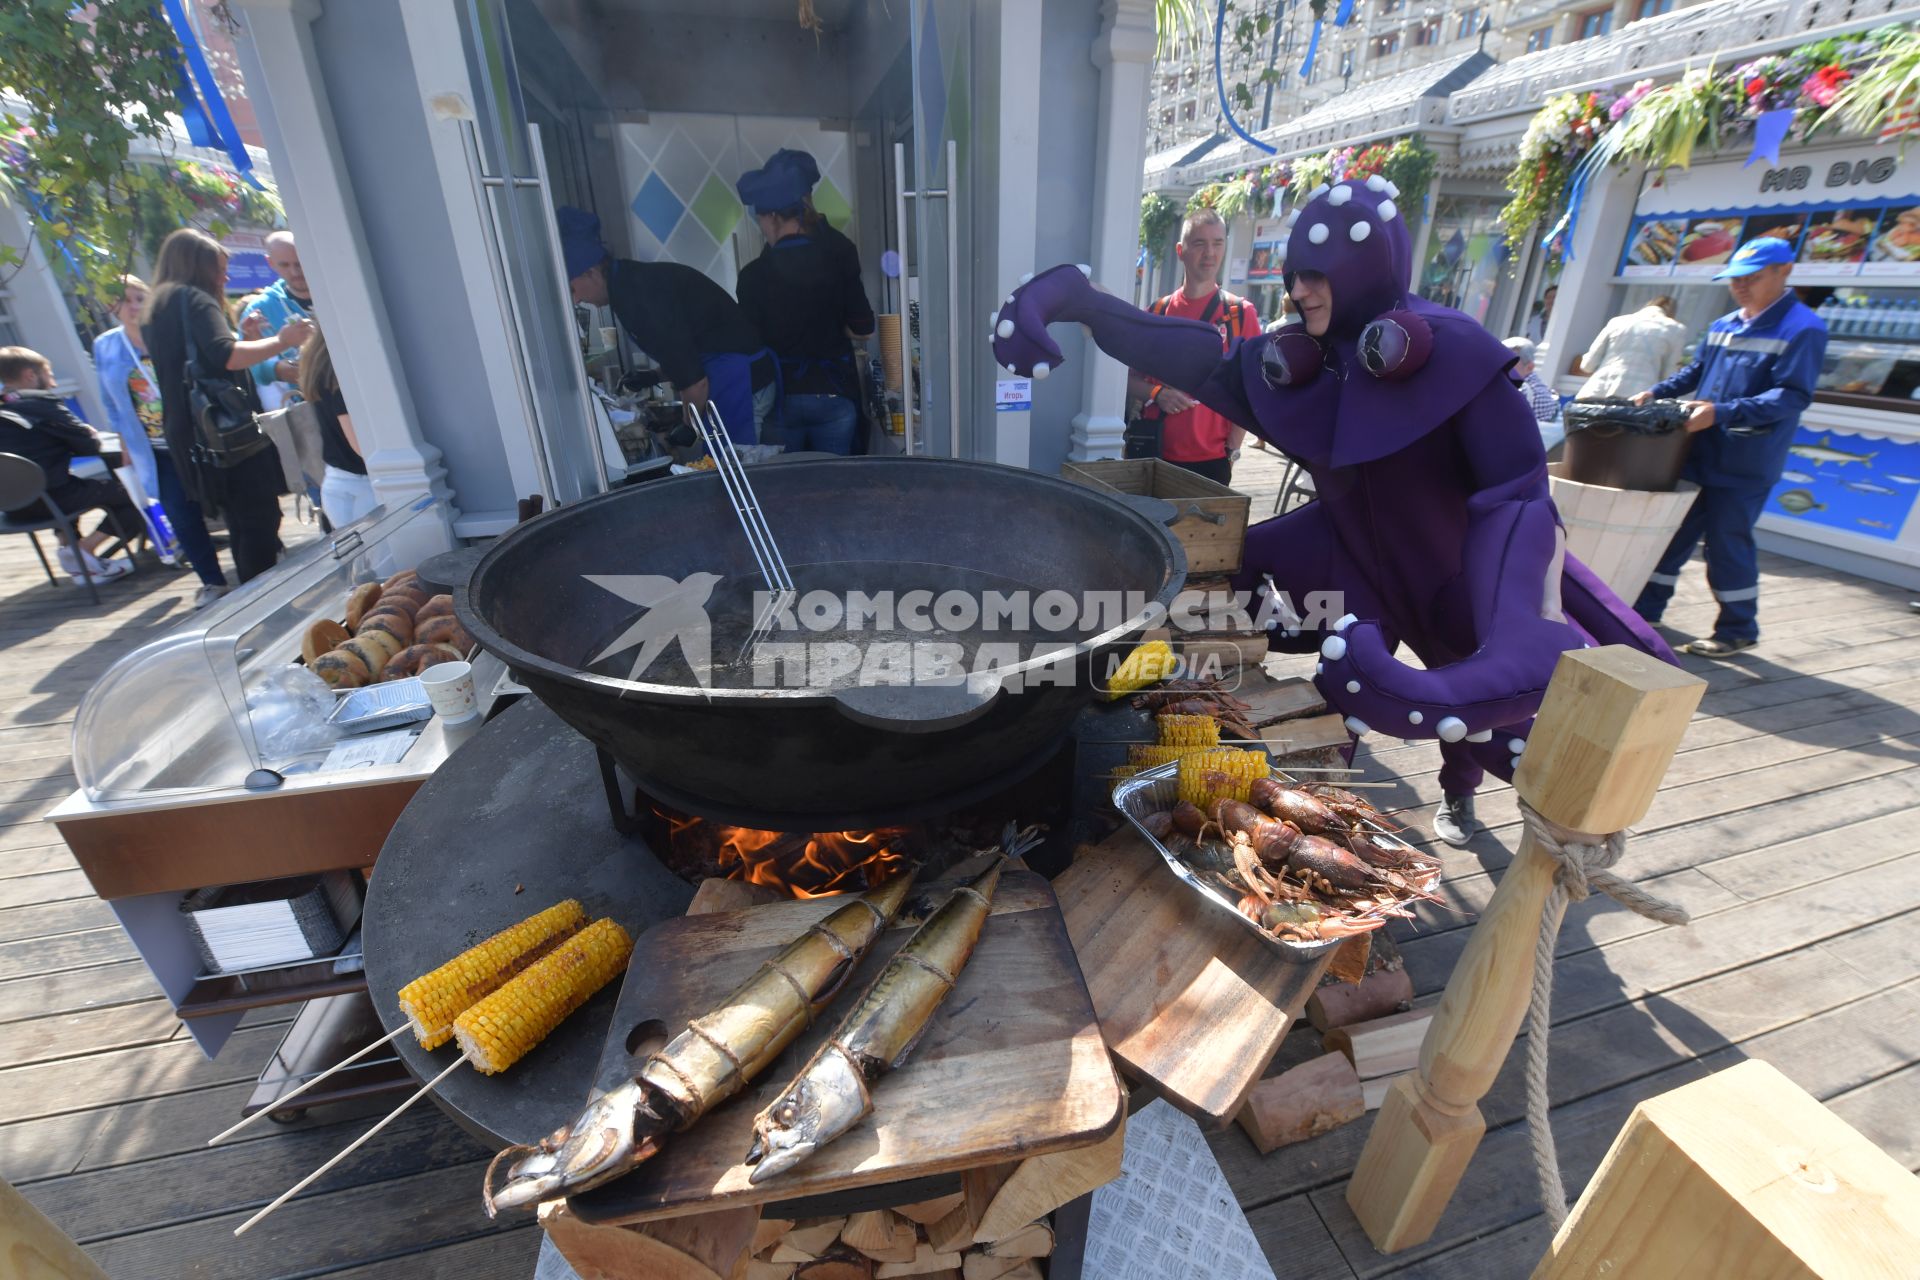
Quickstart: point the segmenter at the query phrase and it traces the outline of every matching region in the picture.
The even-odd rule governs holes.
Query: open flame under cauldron
[[[667,860],[677,873],[695,880],[706,877],[728,878],[775,888],[799,898],[863,892],[884,882],[911,860],[911,830],[903,827],[820,833],[795,833],[757,830],[662,812],[668,826],[671,855]]]

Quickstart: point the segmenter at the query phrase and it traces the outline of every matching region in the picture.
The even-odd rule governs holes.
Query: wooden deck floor
[[[1574,908],[1562,933],[1554,1048],[1555,1125],[1569,1189],[1577,1193],[1634,1102],[1749,1055],[1768,1059],[1909,1166],[1920,1166],[1920,727],[1920,626],[1905,593],[1769,557],[1763,589],[1764,646],[1724,667],[1695,662],[1712,690],[1623,869],[1684,902],[1697,916],[1691,929],[1664,929],[1593,901]],[[236,1112],[292,1011],[259,1013],[211,1063],[188,1041],[127,942],[39,814],[70,790],[69,725],[84,690],[120,654],[186,615],[192,578],[153,568],[106,588],[98,609],[80,591],[48,587],[23,538],[0,539],[0,1169],[117,1277],[531,1277],[538,1236],[522,1219],[489,1225],[475,1195],[485,1153],[429,1108],[406,1117],[319,1185],[237,1242],[230,1229],[357,1133],[368,1108],[319,1112],[292,1128],[266,1124],[217,1150],[203,1146]],[[1374,1255],[1344,1206],[1343,1187],[1367,1131],[1361,1123],[1261,1160],[1236,1130],[1213,1144],[1281,1279],[1329,1276],[1523,1277],[1546,1244],[1526,1152],[1517,1055],[1485,1104],[1490,1132],[1434,1241],[1395,1259]],[[1468,912],[1484,904],[1518,836],[1511,791],[1490,786],[1479,808],[1491,831],[1449,858],[1448,894]],[[1464,941],[1471,916],[1436,912],[1401,934],[1416,988],[1434,999]],[[1438,798],[1434,749],[1388,744],[1360,756],[1419,823]],[[1696,567],[1669,617],[1679,634],[1705,632],[1712,612]],[[1270,509],[1278,467],[1250,453],[1242,473],[1259,518]],[[1282,1064],[1314,1049],[1306,1033],[1290,1036]]]

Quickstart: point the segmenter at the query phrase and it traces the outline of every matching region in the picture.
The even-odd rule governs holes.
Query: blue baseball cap
[[[1769,266],[1794,262],[1794,251],[1791,243],[1776,237],[1758,237],[1739,247],[1724,268],[1712,278],[1719,280],[1749,275]]]

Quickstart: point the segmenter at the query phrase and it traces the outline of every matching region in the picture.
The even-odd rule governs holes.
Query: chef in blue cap
[[[777,402],[777,362],[738,303],[722,287],[694,268],[671,262],[642,263],[613,257],[601,241],[599,217],[585,210],[562,206],[555,213],[574,302],[611,308],[621,327],[659,368],[684,404],[717,410],[736,443],[756,443]]]
[[[1727,281],[1737,309],[1713,321],[1692,363],[1634,399],[1642,404],[1656,398],[1687,397],[1687,430],[1695,434],[1681,478],[1699,485],[1699,494],[1634,606],[1648,622],[1658,622],[1695,547],[1705,539],[1707,579],[1719,609],[1712,636],[1681,646],[1681,651],[1720,659],[1753,647],[1758,641],[1759,574],[1753,528],[1773,487],[1781,478],[1800,419],[1814,392],[1827,342],[1825,323],[1787,287],[1795,256],[1792,245],[1776,237],[1760,237],[1743,244],[1714,279]]]
[[[807,197],[819,171],[809,154],[784,149],[736,182],[740,198],[754,213],[767,247],[740,271],[737,290],[742,307],[780,361],[783,396],[769,440],[795,451],[851,453],[860,416],[861,382],[853,343],[872,337],[876,321],[861,281],[851,244],[813,210]]]

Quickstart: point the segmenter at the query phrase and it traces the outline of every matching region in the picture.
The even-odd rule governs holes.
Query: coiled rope
[[[1598,890],[1635,913],[1669,925],[1686,925],[1691,918],[1684,909],[1607,870],[1623,855],[1628,837],[1623,830],[1601,837],[1568,829],[1546,818],[1521,797],[1518,802],[1528,835],[1557,863],[1554,885],[1542,907],[1542,924],[1535,950],[1532,990],[1527,1018],[1526,1115],[1543,1208],[1556,1233],[1569,1214],[1549,1117],[1548,1058],[1553,969],[1557,938],[1567,907]]]

